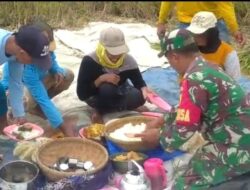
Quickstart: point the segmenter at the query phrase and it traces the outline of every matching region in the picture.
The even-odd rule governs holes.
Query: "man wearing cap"
[[[10,104],[13,109],[13,114],[15,118],[16,123],[25,123],[25,115],[23,107],[17,106],[23,103],[22,99],[23,97],[23,88],[21,80],[22,80],[23,64],[29,64],[34,62],[40,67],[47,70],[50,66],[50,61],[48,48],[49,43],[47,38],[36,28],[31,26],[22,26],[17,33],[13,33],[0,28],[0,41],[1,45],[0,56],[0,65],[8,61],[9,63],[9,90]],[[0,129],[7,125],[7,120],[6,116],[7,110],[6,96],[2,86],[0,83]]]
[[[246,39],[243,34],[239,29],[236,18],[235,13],[234,6],[233,2],[204,2],[200,1],[190,2],[173,2],[168,1],[160,3],[161,4],[157,26],[157,33],[159,37],[163,37],[165,33],[166,29],[165,24],[169,13],[172,8],[176,5],[176,10],[180,28],[184,28],[188,27],[194,15],[198,12],[202,11],[206,11],[213,12],[216,16],[218,20],[217,26],[219,30],[220,38],[222,40],[229,43],[230,41],[229,30],[234,37],[237,42],[238,43],[243,46],[246,42]]]
[[[54,104],[51,100],[52,98],[68,88],[72,82],[74,78],[74,73],[69,69],[64,68],[60,67],[56,59],[56,56],[54,52],[55,48],[56,48],[53,33],[53,29],[45,22],[41,20],[33,20],[30,24],[40,29],[48,38],[50,43],[49,48],[51,60],[51,66],[48,70],[44,70],[40,69],[34,64],[25,65],[23,73],[23,81],[27,90],[25,91],[26,103],[26,111],[32,114],[37,115],[45,119],[48,119],[50,123],[53,128],[57,128],[61,126],[67,125],[64,120],[61,114]],[[2,85],[8,90],[8,81],[9,77],[8,73],[8,64],[4,64]],[[64,126],[69,129],[73,126]],[[69,133],[64,135],[69,136]],[[20,103],[19,106],[23,106]]]
[[[135,59],[131,55],[127,54],[129,50],[125,42],[124,34],[119,28],[110,27],[101,31],[99,42],[95,51],[83,58],[78,75],[77,86],[77,93],[80,100],[84,101],[95,110],[91,118],[93,123],[103,123],[102,115],[106,113],[115,111],[132,110],[137,108],[143,105],[147,96],[148,89],[143,79]],[[133,86],[128,83],[128,79],[132,82]]]
[[[188,165],[184,169],[183,173],[177,175],[173,189],[207,189],[212,186],[229,180],[250,171],[250,94],[245,94],[244,90],[229,76],[219,67],[204,60],[200,53],[190,32],[185,29],[178,29],[171,32],[164,40],[165,54],[170,64],[180,75],[184,76],[181,83],[180,96],[180,101],[176,112],[172,112],[148,124],[147,129],[144,133],[136,135],[142,137],[142,140],[148,143],[155,143],[160,141],[161,145],[166,151],[170,151],[178,149],[187,152],[192,152],[193,156]],[[197,141],[197,133],[200,135]],[[160,133],[157,131],[160,127]]]

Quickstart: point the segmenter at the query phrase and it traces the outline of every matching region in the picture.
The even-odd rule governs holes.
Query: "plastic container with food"
[[[126,173],[129,169],[130,166],[135,167],[137,167],[133,165],[135,164],[130,163],[132,159],[133,160],[134,160],[138,163],[143,166],[144,161],[149,157],[145,154],[137,152],[131,151],[129,152],[117,153],[110,156],[110,159],[112,163],[113,169],[117,172],[122,174]]]
[[[80,137],[85,138],[96,141],[96,142],[103,143],[104,138],[105,140],[104,135],[105,125],[96,123],[95,124],[91,124],[85,127],[82,127],[79,131],[79,135]]]

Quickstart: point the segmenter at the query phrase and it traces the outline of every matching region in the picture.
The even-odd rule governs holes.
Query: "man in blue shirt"
[[[21,27],[17,33],[13,33],[0,28],[0,65],[6,62],[10,63],[9,64],[9,92],[10,104],[13,108],[17,108],[12,110],[15,118],[14,123],[22,123],[26,122],[23,108],[14,105],[22,104],[23,92],[23,86],[21,80],[22,80],[23,64],[29,64],[33,62],[42,69],[46,70],[50,68],[51,62],[49,55],[49,42],[45,35],[42,34],[40,30],[35,27],[26,25]],[[2,133],[2,129],[7,125],[7,118],[6,116],[7,110],[6,95],[0,83],[0,133]]]
[[[51,100],[52,98],[68,88],[74,79],[74,75],[72,71],[68,69],[61,68],[57,62],[55,53],[53,52],[55,49],[55,42],[53,36],[53,31],[51,27],[45,22],[37,20],[31,23],[34,26],[38,28],[46,35],[50,42],[49,47],[51,63],[51,67],[47,70],[43,70],[38,67],[34,64],[25,65],[22,76],[23,82],[28,90],[26,96],[28,100],[26,105],[26,111],[28,112],[49,120],[50,124],[53,128],[61,128],[65,136],[74,136],[72,122],[65,122],[61,114]],[[2,82],[5,88],[8,89],[8,68],[8,64],[5,64],[3,71],[3,78]],[[23,107],[23,103],[16,106]]]

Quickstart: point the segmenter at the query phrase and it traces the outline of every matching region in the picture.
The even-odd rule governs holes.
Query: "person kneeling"
[[[93,123],[103,123],[102,115],[110,112],[128,110],[133,110],[143,105],[147,97],[147,93],[150,91],[147,87],[143,79],[135,59],[131,55],[127,54],[129,50],[125,42],[124,35],[120,29],[112,27],[110,27],[101,31],[98,45],[95,51],[83,57],[78,76],[77,85],[77,94],[80,100],[85,101],[90,107],[94,108],[95,111],[91,118]],[[129,84],[128,79],[133,83],[133,86]]]

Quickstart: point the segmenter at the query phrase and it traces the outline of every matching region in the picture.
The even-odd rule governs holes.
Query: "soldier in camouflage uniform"
[[[221,69],[214,64],[207,63],[201,56],[188,30],[183,29],[171,31],[165,40],[165,54],[171,65],[183,78],[181,83],[180,100],[176,113],[167,114],[165,117],[165,123],[161,129],[160,137],[155,130],[153,131],[155,127],[163,124],[163,119],[161,118],[148,125],[148,129],[141,136],[143,140],[151,143],[159,137],[161,145],[168,151],[176,149],[187,151],[187,148],[184,149],[184,145],[192,138],[197,131],[201,133],[203,137],[208,143],[199,148],[194,154],[184,173],[180,176],[176,178],[173,189],[179,190],[188,189],[207,189],[212,186],[229,180],[233,177],[243,174],[250,171],[250,96],[245,94],[243,89]]]

